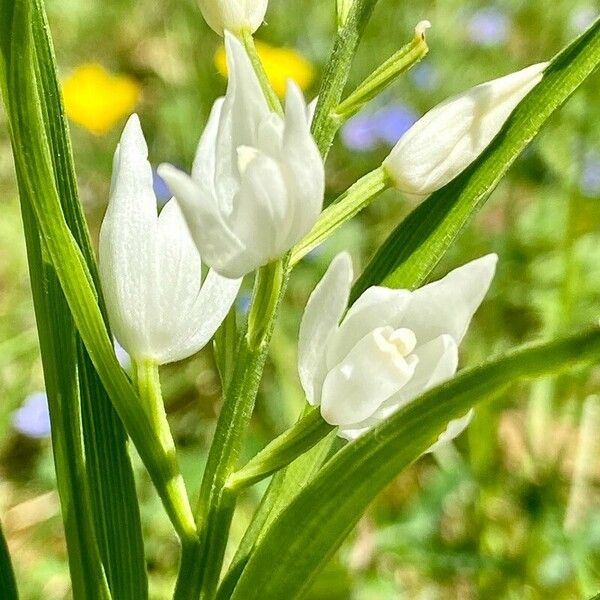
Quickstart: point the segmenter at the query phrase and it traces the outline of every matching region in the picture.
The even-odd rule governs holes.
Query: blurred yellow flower
[[[125,75],[113,75],[105,70],[102,65],[92,63],[79,65],[63,83],[62,87],[66,113],[72,121],[95,134],[100,135],[111,129],[119,120],[133,112],[139,98],[141,89],[139,84],[131,78]]]
[[[276,93],[281,97],[285,95],[287,80],[291,79],[295,81],[303,91],[307,89],[313,81],[315,73],[312,64],[294,49],[279,47],[274,47],[264,42],[256,41],[256,47],[270,81]],[[220,74],[227,77],[227,66],[225,49],[222,45],[215,54],[215,64]]]

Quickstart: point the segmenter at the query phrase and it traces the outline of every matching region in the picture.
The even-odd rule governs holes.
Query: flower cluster
[[[208,24],[224,38],[229,83],[225,97],[216,101],[200,140],[190,175],[165,163],[157,171],[174,196],[158,213],[154,184],[157,178],[148,161],[148,151],[137,115],[129,119],[116,152],[110,200],[100,235],[100,273],[114,336],[135,362],[146,361],[162,364],[184,359],[208,344],[234,303],[244,276],[281,258],[313,228],[322,211],[325,187],[324,163],[311,132],[311,111],[296,83],[288,81],[284,109],[280,112],[266,92],[241,39],[256,30],[265,17],[268,1],[214,0],[199,3]],[[427,390],[453,376],[458,367],[458,347],[493,278],[497,257],[489,254],[449,273],[445,278],[414,291],[371,287],[348,309],[353,270],[350,258],[345,252],[335,259],[308,301],[299,334],[299,376],[309,404],[319,407],[324,420],[337,427],[340,436],[352,441]],[[403,134],[382,166],[390,179],[407,197],[421,200],[458,176],[488,147],[520,101],[541,81],[546,64],[539,64],[476,87],[441,104],[417,121],[388,112],[378,122],[378,138],[394,143]],[[470,414],[449,424],[439,443],[457,436],[470,421]],[[203,264],[210,269],[203,277]]]

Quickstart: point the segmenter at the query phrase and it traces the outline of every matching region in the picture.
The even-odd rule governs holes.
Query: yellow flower
[[[274,47],[264,42],[256,41],[256,47],[270,81],[276,93],[281,97],[285,95],[287,80],[292,79],[299,85],[302,90],[306,90],[311,84],[314,78],[314,69],[311,63],[295,50],[281,47]],[[219,73],[225,77],[227,76],[227,67],[225,49],[222,45],[215,54],[215,64]]]
[[[96,64],[82,64],[75,69],[68,78],[63,81],[62,87],[66,113],[72,121],[93,133],[99,135],[107,132],[120,120],[131,113],[138,101],[141,89],[139,84],[130,77],[123,75],[113,75],[105,70],[103,66]]]

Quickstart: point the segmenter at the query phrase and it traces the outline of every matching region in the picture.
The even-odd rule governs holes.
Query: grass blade
[[[127,449],[127,440],[124,429],[98,377],[81,339],[77,336],[77,354],[83,417],[83,433],[87,458],[87,471],[99,546],[111,592],[116,598],[143,600],[148,594],[140,516],[132,468]],[[50,145],[55,179],[65,219],[82,252],[97,289],[99,289],[95,262],[86,224],[78,194],[67,122],[59,89],[56,65],[48,24],[41,0],[35,0],[32,25],[38,70],[39,95],[45,111],[48,140]]]
[[[0,525],[0,597],[6,600],[18,600],[18,594],[15,577],[9,552],[5,537]]]

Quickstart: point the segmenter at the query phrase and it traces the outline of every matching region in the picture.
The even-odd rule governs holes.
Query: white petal
[[[290,224],[290,218],[286,186],[282,176],[280,167],[276,161],[254,149],[254,153],[245,168],[240,189],[234,200],[233,210],[230,221],[232,229],[240,240],[264,260],[263,264],[277,258],[288,249],[281,247],[281,243],[286,237]]]
[[[352,263],[349,254],[341,253],[331,263],[325,275],[310,296],[300,326],[298,349],[298,368],[300,379],[308,401],[312,405],[320,404],[321,388],[326,375],[325,350],[329,337],[336,329],[339,322],[347,307],[353,275]]]
[[[242,44],[231,33],[226,33],[225,38],[228,65],[229,79],[227,91],[222,109],[216,141],[216,162],[215,183],[220,200],[223,204],[228,193],[234,192],[232,179],[237,175],[237,148],[241,146],[257,147],[259,125],[270,116],[271,112],[252,65]]]
[[[203,191],[193,179],[181,171],[170,165],[163,164],[159,167],[158,172],[168,185],[177,199],[195,243],[205,263],[223,275],[232,278],[237,278],[237,274],[230,274],[227,269],[230,263],[246,252],[246,247],[231,230],[224,220],[212,197],[203,195]]]
[[[327,352],[327,364],[330,369],[340,362],[365,335],[376,328],[389,325],[396,329],[409,302],[412,293],[405,290],[394,290],[382,287],[371,287],[365,291],[350,309],[340,326],[335,336],[329,342]]]
[[[459,345],[462,340],[474,314],[482,302],[489,289],[495,272],[498,257],[494,254],[490,254],[467,264],[451,272],[444,278],[414,291],[402,319],[401,326],[414,330],[419,344],[423,344],[443,334],[450,334]]]
[[[133,115],[126,124],[115,158],[113,180],[108,208],[101,228],[99,248],[99,269],[110,321],[116,338],[129,354],[137,358],[151,356],[152,349],[150,340],[157,303],[156,241],[157,207],[153,187],[153,174],[147,159],[148,151],[137,115]]]
[[[416,348],[414,354],[418,357],[419,361],[413,377],[409,383],[399,392],[399,405],[404,405],[428,390],[450,379],[456,372],[458,365],[458,346],[455,340],[449,335],[442,335],[437,338],[426,343]]]
[[[322,416],[328,423],[338,426],[347,426],[356,424],[372,416],[382,404],[400,390],[412,377],[416,364],[414,357],[405,360],[394,345],[387,340],[394,328],[386,327],[374,330],[358,342],[342,362],[328,372],[323,387],[321,409]]]
[[[288,184],[288,192],[290,196],[290,207],[292,211],[290,217],[293,227],[290,231],[286,246],[291,247],[302,239],[312,228],[322,211],[325,187],[325,173],[323,160],[310,131],[310,126],[306,119],[307,108],[300,90],[296,84],[290,81],[287,90],[285,120],[282,157],[285,166],[284,171]]]
[[[177,343],[168,350],[163,357],[162,363],[176,362],[196,353],[209,342],[227,315],[234,302],[242,282],[242,279],[226,279],[211,269],[208,274],[196,299],[188,314],[185,315],[184,326],[178,331]]]
[[[472,408],[464,417],[450,421],[445,431],[441,433],[437,440],[426,452],[433,452],[457,437],[466,429],[471,422],[474,416],[474,411]]]
[[[214,180],[216,171],[216,152],[217,136],[224,102],[224,98],[219,98],[214,103],[206,126],[199,141],[194,160],[191,173],[192,177],[200,186],[205,187],[207,192],[214,196],[216,193]]]
[[[159,299],[158,309],[154,317],[154,326],[152,332],[152,346],[160,363],[164,363],[169,348],[179,341],[180,331],[185,325],[190,316],[190,312],[200,291],[201,283],[201,260],[177,202],[173,199],[165,205],[158,219],[158,244],[157,249],[158,279],[156,283]]]
[[[388,158],[384,161],[384,165],[399,189],[407,195],[419,199],[427,196],[448,183],[471,164],[493,140],[517,105],[541,80],[548,63],[541,63],[492,81],[477,86],[438,105],[417,122],[400,140]]]
[[[264,20],[268,4],[268,0],[200,0],[199,3],[201,11],[208,25],[219,35],[223,35],[224,30],[229,30],[237,33],[247,28],[252,34],[256,31]]]
[[[449,335],[443,335],[414,350],[414,353],[418,359],[414,374],[410,381],[397,393],[386,401],[368,418],[349,427],[341,428],[339,432],[340,437],[349,440],[356,439],[409,403],[415,398],[452,377],[455,373],[458,365],[458,348],[455,341]]]

